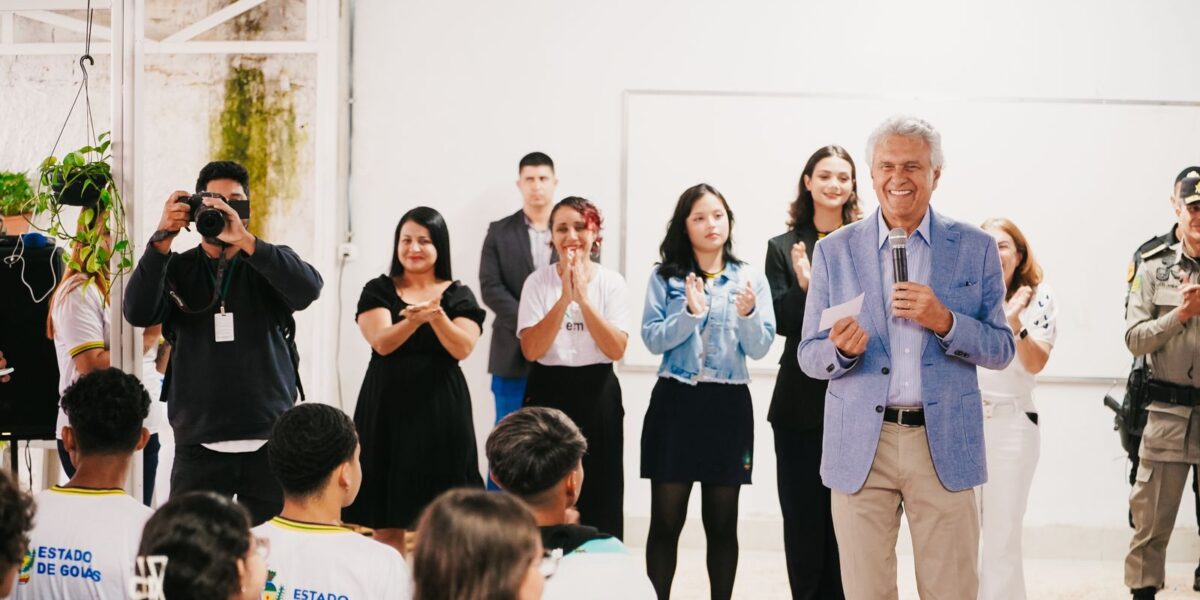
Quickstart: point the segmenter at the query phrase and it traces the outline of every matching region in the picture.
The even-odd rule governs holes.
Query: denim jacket
[[[644,307],[641,332],[643,341],[652,353],[664,355],[658,374],[690,384],[705,382],[744,384],[750,380],[746,362],[746,356],[757,359],[767,354],[775,335],[775,320],[770,289],[763,275],[745,266],[729,262],[723,272],[705,285],[708,310],[699,316],[687,312],[684,281],[677,277],[666,281],[658,275],[658,268],[651,274]],[[749,317],[738,316],[734,295],[744,281],[750,281],[756,296],[756,307]]]

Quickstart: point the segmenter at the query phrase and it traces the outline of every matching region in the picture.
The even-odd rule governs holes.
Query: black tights
[[[702,517],[707,543],[706,563],[710,581],[712,600],[727,600],[731,598],[738,560],[738,546],[737,533],[739,486],[701,484]],[[652,482],[651,521],[646,547],[646,558],[648,575],[660,600],[668,600],[676,568],[678,539],[685,523],[692,483],[668,482]]]

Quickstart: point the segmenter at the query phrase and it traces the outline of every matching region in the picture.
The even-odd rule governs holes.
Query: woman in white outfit
[[[1005,314],[1015,337],[1017,354],[1008,367],[1000,371],[978,369],[978,377],[984,405],[987,467],[989,478],[978,494],[981,517],[979,600],[1022,600],[1026,598],[1022,561],[1022,526],[1030,487],[1040,452],[1038,417],[1033,401],[1034,376],[1044,368],[1054,343],[1056,334],[1056,312],[1052,292],[1042,281],[1042,270],[1033,257],[1024,234],[1010,220],[997,218],[984,222],[981,227],[996,239],[1006,286]]]

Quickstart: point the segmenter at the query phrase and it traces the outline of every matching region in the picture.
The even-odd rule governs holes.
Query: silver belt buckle
[[[924,410],[920,408],[911,408],[895,407],[897,414],[897,424],[903,427],[919,427],[922,425],[914,424],[909,424],[905,423],[905,415],[908,413],[918,413]]]

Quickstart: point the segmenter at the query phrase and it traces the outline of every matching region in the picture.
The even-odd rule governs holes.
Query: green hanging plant
[[[63,156],[61,160],[54,156],[45,158],[39,168],[39,185],[33,201],[34,215],[47,214],[49,224],[44,230],[47,234],[71,245],[74,251],[64,254],[64,261],[71,270],[91,276],[98,275],[108,280],[111,276],[128,272],[133,266],[132,250],[125,227],[125,210],[118,187],[112,176],[109,132],[103,132],[96,138],[97,145],[82,147]],[[75,233],[71,233],[62,221],[63,208],[67,206],[82,206]],[[110,275],[111,263],[115,259],[117,263],[115,272]]]

